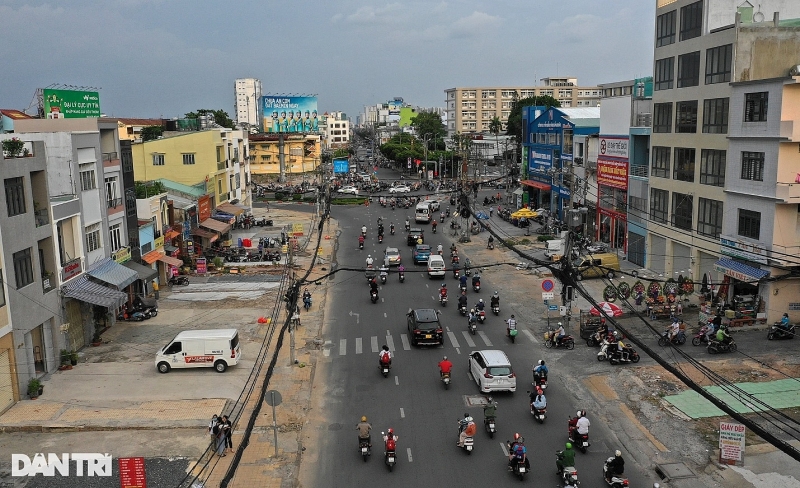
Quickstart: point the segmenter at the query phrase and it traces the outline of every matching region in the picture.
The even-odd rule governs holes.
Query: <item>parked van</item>
[[[441,255],[436,254],[432,254],[428,257],[427,266],[427,270],[429,278],[433,278],[437,276],[441,277],[445,275],[446,269],[445,263]]]
[[[415,221],[427,223],[431,222],[431,210],[429,204],[426,202],[421,202],[416,206],[415,211]]]
[[[577,279],[589,278],[605,276],[612,279],[615,275],[615,273],[620,271],[619,257],[615,254],[609,253],[601,253],[599,254],[589,255],[580,257],[573,261],[573,265],[577,272]]]
[[[237,329],[218,329],[216,330],[194,330],[181,332],[156,354],[155,364],[159,372],[167,373],[173,368],[188,368],[213,367],[218,372],[223,372],[230,366],[236,365],[241,359],[241,354]]]

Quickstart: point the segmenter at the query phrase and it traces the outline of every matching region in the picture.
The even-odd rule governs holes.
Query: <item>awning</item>
[[[142,256],[142,260],[148,263],[148,264],[152,264],[158,260],[159,260],[160,256],[164,256],[165,254],[164,252],[158,251],[151,251]]]
[[[548,191],[551,189],[551,185],[544,183],[532,180],[521,180],[520,184],[538,189]]]
[[[116,262],[110,258],[105,258],[94,265],[86,272],[89,276],[114,286],[118,289],[123,289],[139,278],[136,272]]]
[[[164,235],[165,239],[173,239],[179,236],[180,236],[180,232],[177,231],[173,229],[169,229]]]
[[[236,216],[242,214],[245,210],[244,208],[225,202],[217,205],[216,210],[229,214]]]
[[[231,229],[231,225],[226,223],[221,222],[212,218],[204,221],[200,223],[200,226],[209,229],[218,233],[223,234],[227,232]]]
[[[765,270],[759,269],[737,261],[723,258],[714,263],[714,268],[715,270],[740,281],[752,282],[756,282],[768,276],[770,272]]]
[[[63,288],[65,297],[71,298],[85,302],[115,310],[127,301],[127,294],[88,280],[88,276],[84,274],[67,283]]]
[[[158,260],[172,266],[182,266],[184,262],[180,259],[169,256],[163,255],[158,257]]]
[[[198,228],[195,228],[191,230],[191,235],[194,236],[209,239],[215,238],[217,237],[217,233],[202,229]]]
[[[179,249],[178,247],[170,245],[171,244],[165,244],[164,246],[164,250],[170,255]]]
[[[146,282],[155,278],[158,274],[157,270],[151,268],[143,265],[134,261],[128,261],[122,265],[134,271],[138,274],[138,279]]]
[[[517,195],[521,195],[523,194],[523,190],[520,188],[516,188],[512,193],[512,194]]]

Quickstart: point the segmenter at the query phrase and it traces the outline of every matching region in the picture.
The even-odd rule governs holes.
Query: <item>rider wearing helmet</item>
[[[443,297],[447,297],[447,288],[445,283],[442,283],[441,287],[440,288],[440,296]]]
[[[370,254],[366,259],[367,268],[372,266],[374,261]]]
[[[467,413],[465,413],[464,418],[459,421],[459,425],[460,429],[459,438],[457,446],[462,448],[467,437],[472,437],[475,433],[475,426],[473,418]]]
[[[372,427],[370,423],[368,423],[366,415],[361,417],[361,422],[358,423],[356,427],[359,432],[358,436],[359,440],[359,445],[362,440],[367,440],[371,448],[371,429]]]
[[[497,403],[493,401],[493,397],[489,396],[483,410],[485,419],[487,420],[496,418]]]
[[[514,463],[517,462],[517,458],[524,460],[526,468],[529,468],[530,464],[527,458],[526,454],[527,450],[524,444],[524,440],[519,433],[514,433],[514,440],[509,446],[509,470],[513,470]]]
[[[468,319],[468,324],[473,324],[471,323],[477,322],[477,316],[476,312],[474,308],[473,308],[469,310]]]
[[[479,301],[476,305],[476,309],[479,311],[483,311],[485,307],[485,303],[484,303],[483,299],[479,299]]]
[[[553,334],[553,345],[558,345],[565,336],[565,332],[563,324],[564,323],[558,322],[558,327],[554,333]]]
[[[444,356],[442,360],[438,364],[438,365],[440,369],[440,376],[442,376],[443,377],[445,373],[450,374],[453,366],[453,365],[451,361],[449,360],[447,356]]]
[[[575,467],[575,452],[571,443],[567,442],[564,450],[558,453],[557,464],[557,469],[560,474],[565,467]]]
[[[545,364],[545,360],[539,360],[536,366],[534,366],[533,371],[534,382],[537,386],[539,378],[547,378],[549,371],[548,367]]]
[[[496,290],[490,299],[490,303],[491,307],[499,307],[499,295],[497,291]]]
[[[606,479],[609,483],[612,477],[622,475],[624,472],[624,460],[620,450],[615,450],[615,456],[607,464],[608,469],[606,471]]]
[[[394,432],[393,428],[389,428],[386,433],[383,437],[385,444],[385,448],[387,452],[396,450],[396,444],[398,437]]]

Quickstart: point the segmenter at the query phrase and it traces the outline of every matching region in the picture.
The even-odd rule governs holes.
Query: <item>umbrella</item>
[[[525,218],[530,219],[536,217],[538,214],[526,208],[517,211],[511,214],[511,218],[519,219],[521,218]]]
[[[490,218],[485,212],[481,211],[480,211],[475,214],[475,218],[482,220],[487,220]]]
[[[610,317],[618,317],[623,315],[622,309],[618,306],[614,304],[607,302],[599,302],[598,304],[603,311]],[[601,312],[595,307],[590,310],[590,314],[594,316],[601,316]]]

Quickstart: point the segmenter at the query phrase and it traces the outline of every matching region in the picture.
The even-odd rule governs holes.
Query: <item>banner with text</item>
[[[616,160],[606,159],[598,157],[597,162],[597,184],[627,190],[628,186],[628,162]]]
[[[43,89],[43,105],[45,118],[81,118],[100,117],[99,92],[47,89]]]
[[[262,96],[261,105],[263,121],[263,129],[265,133],[313,133],[319,131],[319,123],[316,97],[292,96],[283,97],[279,96]]]

